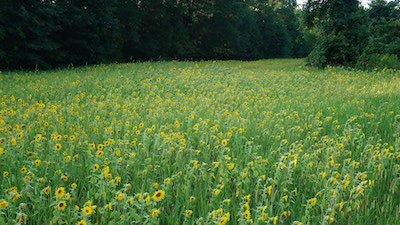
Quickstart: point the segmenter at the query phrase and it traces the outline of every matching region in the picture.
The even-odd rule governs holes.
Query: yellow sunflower
[[[77,225],[87,225],[87,222],[84,220],[82,220],[78,222]]]
[[[82,211],[85,215],[90,215],[94,213],[93,209],[91,207],[87,206],[83,208]]]
[[[64,196],[65,192],[65,188],[63,187],[61,187],[57,189],[55,193],[56,197],[58,198],[62,198]]]
[[[153,196],[154,200],[159,201],[161,201],[165,196],[165,192],[163,190],[159,190],[155,192]]]
[[[64,210],[65,209],[67,205],[65,201],[62,201],[58,202],[57,206],[58,210]]]

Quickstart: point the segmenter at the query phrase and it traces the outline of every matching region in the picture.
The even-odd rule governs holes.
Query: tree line
[[[309,65],[320,67],[341,65],[355,67],[363,69],[386,68],[400,69],[400,0],[387,1],[383,0],[373,0],[367,9],[360,7],[360,2],[357,0],[308,0],[304,10],[304,23],[307,28],[317,33],[317,39],[316,44],[307,59]]]
[[[227,59],[250,60],[272,58],[307,57],[308,65],[319,67],[343,65],[365,69],[382,68],[400,68],[400,0],[373,0],[368,8],[361,7],[359,0],[308,0],[305,6],[300,10],[295,0],[0,0],[0,69],[44,69],[72,65],[155,60],[223,60]]]
[[[169,60],[173,59],[188,60],[232,59],[249,60],[269,58],[296,57],[304,57],[311,51],[301,27],[295,0],[154,0],[0,0],[0,69],[29,69],[36,68],[43,69],[61,66],[117,62],[153,60]]]

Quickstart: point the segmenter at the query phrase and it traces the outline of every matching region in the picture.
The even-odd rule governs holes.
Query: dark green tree
[[[138,7],[138,0],[118,0],[117,3],[116,16],[119,22],[118,31],[118,53],[117,58],[123,61],[132,61],[139,58],[139,53],[138,47],[140,39],[139,28],[141,21],[141,12]]]
[[[139,29],[140,37],[139,52],[141,59],[171,59],[188,57],[192,47],[186,27],[184,24],[184,11],[181,4],[174,0],[166,0],[161,2],[157,0],[149,0],[145,1],[141,1],[139,5],[141,16],[141,23]]]
[[[296,0],[204,0],[200,1],[188,0],[59,0],[0,0],[0,67],[12,69],[19,68],[46,68],[70,65],[79,65],[120,61],[174,59],[242,59],[249,60],[263,58],[302,56],[303,35],[299,29],[298,16],[295,12]]]
[[[25,1],[13,0],[3,0],[0,4],[0,52],[0,67],[5,68],[26,68],[30,69],[37,68],[47,68],[50,64],[54,52],[58,50],[59,46],[51,39],[51,34],[61,28],[53,20],[60,15],[53,1],[23,0]]]
[[[114,60],[117,53],[117,48],[116,41],[117,37],[118,21],[114,13],[116,6],[115,1],[111,0],[57,0],[57,5],[60,9],[61,15],[56,22],[63,28],[56,32],[53,36],[58,42],[60,46],[56,59],[61,63],[65,65],[71,63],[75,65],[89,64],[107,62]]]
[[[257,15],[254,8],[250,7],[249,9],[244,12],[240,22],[239,31],[240,31],[239,38],[239,47],[236,52],[236,56],[235,58],[239,59],[250,60],[263,58],[263,53],[261,47],[263,42],[261,33],[258,28],[257,19]]]
[[[245,6],[244,2],[239,0],[217,0],[214,5],[212,15],[209,20],[209,30],[208,34],[206,38],[207,47],[206,48],[210,50],[209,56],[214,59],[233,59],[236,51],[239,47],[239,41],[240,31],[239,33],[240,16],[243,15],[242,11]]]
[[[367,10],[370,22],[369,27],[369,35],[368,42],[360,58],[359,58],[357,66],[365,69],[380,68],[384,68],[384,67],[400,69],[400,5],[399,1],[393,1],[387,2],[383,0],[374,0],[370,5],[369,9]]]
[[[305,57],[307,54],[304,37],[304,33],[300,25],[299,17],[296,13],[297,2],[294,0],[288,0],[284,2],[284,6],[280,8],[278,12],[284,23],[289,37],[289,45],[290,51],[289,55],[292,57]]]
[[[262,37],[261,46],[261,50],[263,54],[263,58],[278,58],[289,57],[291,45],[290,41],[290,37],[285,26],[284,22],[280,16],[277,10],[281,5],[279,1],[277,6],[275,1],[258,1],[258,4],[256,5],[257,13],[257,19],[258,29],[260,32]]]
[[[363,48],[367,31],[363,12],[361,8],[358,0],[308,0],[305,9],[305,22],[309,28],[315,27],[320,34],[320,38],[314,49],[310,54],[308,58],[308,63],[313,66],[323,67],[329,65],[354,65]]]

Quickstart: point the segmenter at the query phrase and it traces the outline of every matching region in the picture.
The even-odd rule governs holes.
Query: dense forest
[[[227,59],[250,60],[270,58],[308,57],[309,65],[321,67],[328,65],[341,65],[358,66],[366,68],[383,66],[396,67],[400,56],[400,16],[399,1],[374,0],[368,9],[362,8],[358,0],[309,0],[303,9],[297,6],[296,0],[106,0],[0,0],[0,69],[44,69],[70,65],[76,66],[88,64],[154,60],[207,60]]]

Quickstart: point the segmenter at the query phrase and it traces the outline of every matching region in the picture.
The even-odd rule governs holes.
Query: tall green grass
[[[318,70],[305,67],[303,60],[265,60],[252,62],[228,61],[204,62],[162,62],[92,66],[66,70],[38,72],[1,72],[0,80],[0,224],[257,224],[398,224],[400,199],[399,185],[400,153],[400,73],[395,71],[367,72],[337,68]]]

